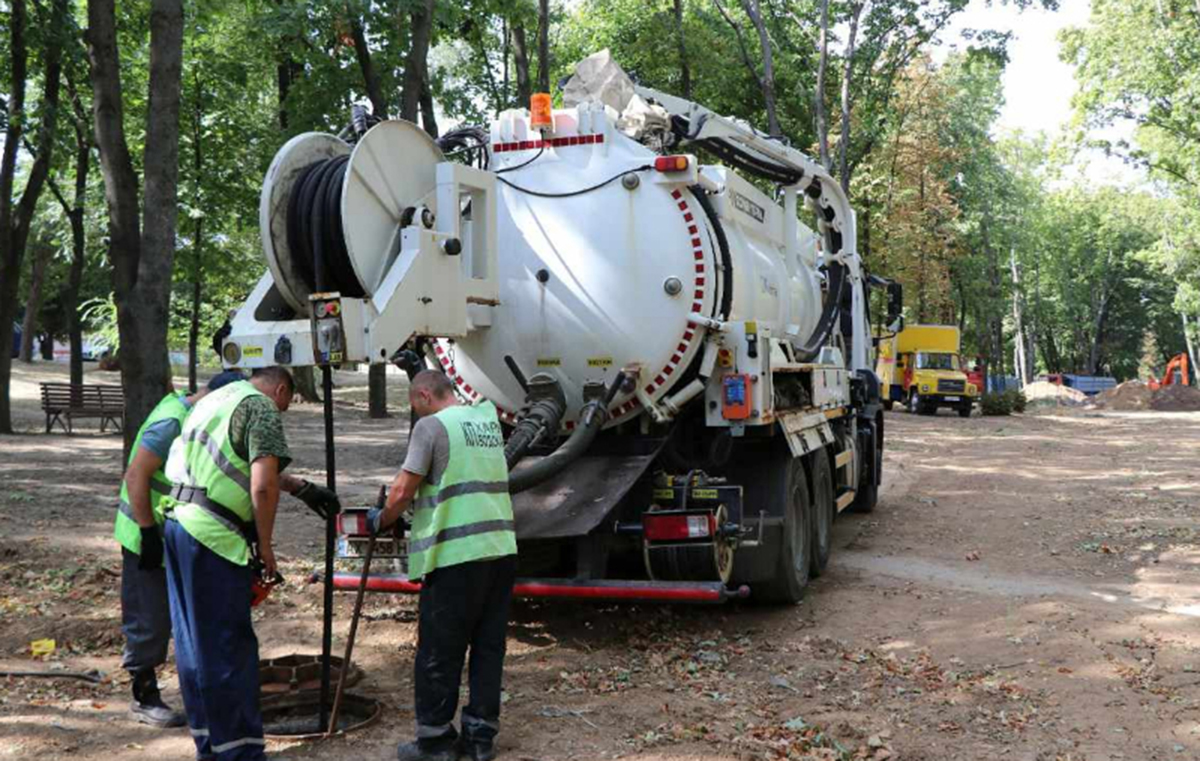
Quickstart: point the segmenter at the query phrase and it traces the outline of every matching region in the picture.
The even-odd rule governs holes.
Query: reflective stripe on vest
[[[141,543],[140,527],[136,521],[129,499],[127,486],[122,478],[119,506],[114,525],[114,536],[119,543],[131,552],[140,555]],[[131,465],[138,451],[144,434],[149,427],[165,419],[173,419],[182,424],[189,412],[189,408],[180,395],[172,393],[162,399],[151,412],[139,430],[130,452],[127,467]],[[156,523],[161,525],[163,521],[163,498],[170,490],[172,485],[161,467],[153,475],[150,482],[150,504]]]
[[[246,399],[261,393],[248,381],[239,381],[209,394],[194,406],[172,451],[166,470],[179,485],[203,489],[208,498],[228,509],[243,521],[250,522],[254,519],[250,490],[250,464],[234,451],[230,437],[229,427],[235,410]],[[238,528],[198,505],[167,497],[164,503],[170,506],[172,515],[189,534],[210,550],[233,563],[245,566],[249,560],[249,547]]]
[[[449,448],[447,466],[436,484],[423,482],[414,501],[413,527],[409,542],[409,578],[415,580],[440,567],[515,554],[516,548],[511,501],[508,494],[508,474],[503,451],[503,438],[494,405],[486,401],[476,406],[455,405],[434,415],[446,429]]]

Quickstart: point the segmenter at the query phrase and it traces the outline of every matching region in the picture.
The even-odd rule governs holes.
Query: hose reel
[[[442,151],[424,131],[407,121],[384,121],[370,128],[355,145],[325,133],[305,133],[292,138],[274,157],[265,179],[260,204],[260,225],[264,250],[275,284],[285,301],[303,317],[309,314],[308,298],[311,293],[337,290],[343,297],[368,298],[373,295],[400,252],[400,234],[406,210],[423,206],[436,213],[436,166],[443,161]]]

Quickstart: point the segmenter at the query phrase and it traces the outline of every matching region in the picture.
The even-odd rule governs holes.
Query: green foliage
[[[1014,413],[1023,413],[1026,408],[1026,398],[1020,389],[1008,389],[1002,392],[994,392],[985,394],[981,397],[980,404],[981,414],[985,416],[1007,416]]]
[[[113,295],[111,291],[106,297],[89,299],[80,304],[80,316],[85,329],[91,333],[98,341],[111,348],[114,355],[120,352],[120,339],[117,320],[117,306]]]

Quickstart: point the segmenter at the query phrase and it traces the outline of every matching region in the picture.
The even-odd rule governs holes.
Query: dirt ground
[[[506,759],[776,759],[783,758],[1135,760],[1200,759],[1200,413],[1120,413],[1059,410],[1008,418],[919,417],[889,412],[885,484],[877,512],[840,518],[830,568],[797,607],[663,607],[519,603],[513,608],[500,749]],[[161,732],[127,722],[128,678],[119,670],[119,553],[109,535],[120,471],[120,439],[88,428],[74,436],[42,434],[35,383],[57,369],[17,369],[19,420],[31,433],[0,439],[0,670],[99,669],[108,677],[99,685],[56,679],[0,678],[0,758],[183,759],[193,756],[187,730]],[[278,759],[394,758],[394,744],[411,736],[415,606],[408,597],[370,596],[354,657],[367,673],[355,691],[384,701],[383,719],[372,728],[324,744],[269,743]],[[279,552],[289,583],[254,613],[263,657],[319,650],[320,587],[303,583],[320,558],[322,526],[292,499],[280,513]],[[338,481],[347,500],[366,503],[401,463],[406,419],[366,420],[361,376],[344,375],[338,398]],[[298,472],[316,477],[323,466],[319,407],[297,404],[286,416]],[[334,651],[343,647],[352,597],[339,595]],[[29,642],[54,637],[59,649],[45,663],[30,658]],[[178,703],[177,680],[167,666],[167,698]]]

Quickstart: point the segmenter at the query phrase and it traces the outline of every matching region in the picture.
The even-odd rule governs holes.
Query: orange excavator
[[[1189,359],[1187,353],[1180,353],[1169,360],[1161,380],[1153,378],[1149,380],[1147,385],[1154,390],[1177,383],[1185,386],[1189,385]],[[1175,379],[1178,371],[1178,381]]]

